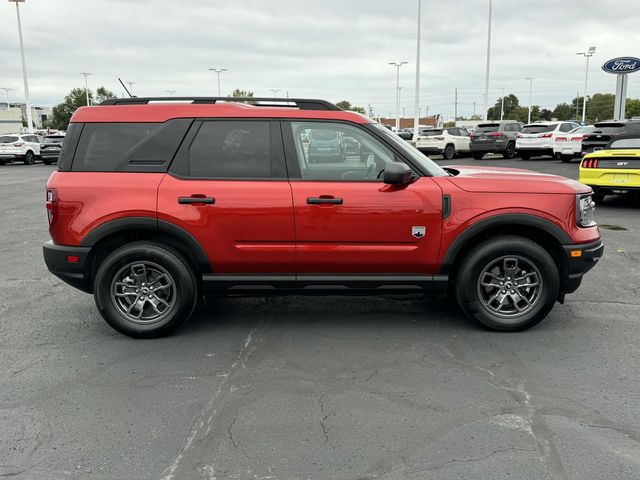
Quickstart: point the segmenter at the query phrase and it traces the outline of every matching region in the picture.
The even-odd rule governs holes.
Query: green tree
[[[366,112],[365,108],[351,105],[351,103],[345,100],[344,100],[337,102],[336,105],[337,106],[343,110],[354,111],[358,113],[365,114],[366,114]]]
[[[517,96],[513,94],[508,94],[510,95],[504,97],[504,119],[513,119],[513,116],[519,107],[519,100]],[[502,99],[501,97],[496,100],[495,105],[489,108],[487,114],[487,118],[490,120],[499,120],[500,118],[502,103]]]
[[[615,95],[611,94],[595,93],[592,97],[587,99],[586,110],[586,115],[589,123],[613,118]]]
[[[236,88],[233,91],[228,97],[254,97],[254,93],[253,92],[248,90],[244,90]]]
[[[540,111],[540,119],[548,121],[551,120],[553,112],[551,110],[544,108],[543,107]]]
[[[640,116],[640,99],[627,99],[626,104],[626,116],[627,118],[638,117]]]
[[[116,95],[112,92],[108,90],[103,86],[97,88],[95,95],[95,103],[98,104],[103,102],[104,100],[117,98]]]
[[[73,114],[78,107],[86,106],[86,93],[84,88],[73,88],[65,97],[63,102],[53,107],[52,117],[47,123],[49,127],[55,129],[66,130]],[[93,105],[108,99],[117,97],[114,93],[101,86],[96,90],[95,94],[90,90],[88,91],[90,103]]]
[[[576,112],[575,105],[571,105],[564,102],[559,104],[555,108],[551,113],[551,117],[555,118],[559,120],[567,120],[575,118]]]

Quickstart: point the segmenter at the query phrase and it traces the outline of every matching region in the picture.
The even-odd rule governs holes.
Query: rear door
[[[290,174],[295,216],[297,271],[300,279],[306,275],[402,274],[435,273],[441,232],[442,210],[442,191],[432,178],[420,177],[412,184],[400,186],[384,184],[382,180],[385,165],[399,158],[389,146],[362,127],[341,122],[318,121],[282,122],[288,169]],[[310,159],[305,139],[313,135],[329,138],[336,135],[350,137],[360,144],[359,155],[348,155],[337,163],[332,155],[322,158],[316,154]]]
[[[241,274],[249,276],[295,274],[293,211],[291,191],[287,178],[279,123],[261,119],[216,119],[196,121],[185,138],[168,173],[163,180],[158,190],[158,218],[176,224],[191,233],[203,247],[210,261],[213,274]]]

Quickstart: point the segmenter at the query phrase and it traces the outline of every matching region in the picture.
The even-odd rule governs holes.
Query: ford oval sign
[[[636,71],[640,70],[640,58],[632,57],[620,57],[609,60],[602,67],[603,70],[609,73],[616,74],[625,74],[632,73]]]

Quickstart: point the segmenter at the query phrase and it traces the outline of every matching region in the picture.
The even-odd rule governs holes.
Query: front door
[[[187,135],[168,173],[161,182],[158,193],[158,218],[172,223],[186,230],[196,238],[205,250],[215,275],[245,275],[249,277],[295,274],[293,211],[290,186],[286,174],[279,123],[264,120],[223,119],[225,120],[196,121]]]
[[[365,129],[355,125],[338,122],[307,121],[303,122],[282,122],[295,214],[297,272],[299,276],[319,274],[426,274],[435,273],[440,241],[442,214],[442,190],[430,177],[419,177],[411,184],[402,186],[386,185],[382,180],[385,165],[397,159],[391,149]],[[313,148],[310,156],[310,146],[320,142],[324,145],[345,145],[344,153],[337,155],[334,148]]]

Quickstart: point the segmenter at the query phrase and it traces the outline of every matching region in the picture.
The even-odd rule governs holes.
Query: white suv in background
[[[35,134],[4,134],[0,136],[0,165],[4,165],[8,162],[16,161],[22,161],[28,165],[34,163],[36,158],[40,156],[40,146],[44,138]]]
[[[553,147],[557,136],[566,134],[580,126],[572,122],[537,122],[531,124],[525,125],[517,135],[516,142],[516,148],[517,154],[522,160],[527,160],[534,156],[555,156]]]
[[[582,148],[582,141],[584,137],[593,132],[596,128],[595,126],[591,125],[589,126],[582,126],[570,131],[565,135],[560,135],[556,136],[553,148],[554,156],[559,156],[564,163],[569,162],[574,158],[581,156]]]
[[[452,159],[457,153],[470,153],[470,134],[465,128],[452,127],[443,129],[425,129],[420,131],[416,144],[417,149],[426,154],[439,154],[448,160]]]

